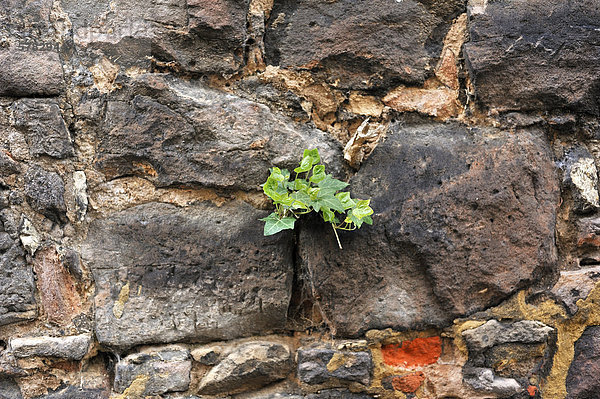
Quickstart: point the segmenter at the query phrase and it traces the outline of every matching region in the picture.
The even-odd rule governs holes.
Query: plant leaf
[[[333,178],[330,174],[326,175],[324,179],[317,184],[319,188],[328,190],[332,190],[336,191],[341,190],[348,186],[349,184],[340,180]]]
[[[350,193],[348,192],[341,192],[337,194],[336,193],[335,197],[338,198],[344,207],[344,209],[348,209],[353,207],[356,206],[356,202],[350,197]]]
[[[304,156],[301,161],[300,166],[296,168],[295,167],[294,172],[299,173],[307,172],[311,169],[313,164],[312,159],[310,156]]]
[[[370,202],[370,200],[359,200],[354,208],[352,208],[352,215],[353,215],[359,219],[361,219],[374,213],[373,209],[369,206]]]
[[[335,213],[328,209],[322,209],[322,213],[324,221],[326,222],[330,222],[334,221],[335,217]]]
[[[306,149],[305,149],[303,153],[303,158],[308,156],[309,158],[310,156],[313,165],[320,163],[321,159],[317,148],[313,149],[310,150]]]
[[[286,229],[293,229],[296,219],[293,217],[287,217],[279,218],[276,213],[272,213],[265,218],[259,219],[265,222],[264,231],[264,236],[272,235]]]
[[[325,170],[325,166],[323,165],[315,165],[313,168],[312,172],[312,176],[310,177],[310,181],[316,184],[317,184],[322,181],[326,177]]]
[[[332,209],[338,212],[344,212],[344,207],[340,201],[340,200],[332,196],[323,198],[319,198],[315,201],[313,206],[315,209],[319,207],[322,212],[325,209]]]

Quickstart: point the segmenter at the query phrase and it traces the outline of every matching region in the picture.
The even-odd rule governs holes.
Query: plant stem
[[[335,225],[333,223],[331,224],[335,235],[337,240],[338,245],[340,249],[343,249],[339,239],[339,237],[337,233]]]

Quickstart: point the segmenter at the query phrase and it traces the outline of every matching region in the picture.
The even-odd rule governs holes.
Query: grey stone
[[[0,326],[11,323],[33,319],[37,314],[37,310],[35,302],[34,293],[35,288],[32,269],[26,263],[24,258],[25,254],[17,238],[13,238],[9,232],[2,232],[2,245],[3,249],[0,249]],[[4,219],[0,225],[0,231],[5,230],[5,224]]]
[[[44,155],[48,155],[52,157],[61,159],[73,156],[74,152],[70,135],[60,109],[56,100],[48,99],[22,99],[14,103],[11,107],[15,126],[24,130],[28,144],[30,153],[35,156]]]
[[[328,389],[324,390],[321,390],[317,393],[307,394],[304,399],[372,399],[373,396],[362,393],[356,393],[344,390],[332,389]]]
[[[73,24],[74,41],[82,53],[89,52],[93,59],[94,53],[100,52],[110,59],[117,60],[122,65],[147,67],[150,55],[160,63],[176,65],[180,70],[203,73],[207,72],[232,73],[243,65],[244,46],[246,39],[246,18],[249,2],[245,0],[213,0],[209,2],[196,0],[165,0],[149,2],[142,0],[127,1],[118,0],[111,3],[74,0],[62,0],[62,7],[68,15]]]
[[[0,150],[0,177],[4,177],[12,175],[19,172],[20,170],[19,164],[10,157],[4,151]]]
[[[573,208],[574,212],[581,214],[589,213],[596,210],[600,207],[600,203],[598,189],[598,181],[597,170],[593,156],[582,146],[577,146],[567,150],[565,156],[560,165],[563,170],[563,184],[565,188],[571,191],[574,203]]]
[[[259,218],[266,216],[267,211],[258,211],[246,203],[234,201],[218,207],[209,203],[182,209],[172,205],[151,203],[134,207],[93,222],[82,250],[82,259],[92,270],[96,286],[96,337],[101,344],[113,347],[125,348],[146,343],[167,343],[187,340],[206,342],[260,334],[285,327],[293,272],[292,258],[293,240],[289,233],[264,238]]]
[[[518,381],[514,379],[495,376],[492,369],[486,368],[470,368],[464,371],[464,381],[474,389],[481,392],[487,392],[495,394],[501,397],[510,397],[523,391],[524,389]]]
[[[95,165],[110,178],[126,175],[141,175],[159,186],[181,185],[185,184],[249,190],[255,189],[267,179],[269,167],[276,166],[294,169],[300,160],[303,149],[318,147],[324,163],[329,165],[331,172],[339,174],[342,165],[341,146],[325,133],[317,129],[294,123],[290,120],[272,113],[266,106],[201,86],[162,76],[144,75],[134,84],[136,95],[123,94],[128,101],[108,101],[103,133],[100,137]]]
[[[146,349],[142,352],[130,355],[120,361],[116,366],[115,372],[114,389],[118,392],[123,393],[139,376],[147,376],[144,389],[140,394],[147,395],[156,395],[171,392],[175,392],[186,391],[189,387],[192,364],[188,350],[182,347],[172,346],[174,347],[152,348]]]
[[[302,348],[298,350],[298,378],[304,383],[311,385],[322,384],[331,380],[347,382],[358,382],[364,385],[369,385],[371,380],[372,367],[373,367],[371,354],[368,352],[361,352],[339,351],[328,348]]]
[[[428,75],[428,70],[435,66],[442,47],[442,42],[452,20],[464,10],[464,2],[455,0],[430,2],[409,0],[397,1],[376,0],[367,2],[357,2],[350,0],[327,2],[316,0],[275,1],[267,27],[265,38],[266,59],[268,63],[286,68],[318,69],[327,68],[327,76],[336,87],[361,89],[392,85],[398,81],[421,85]]]
[[[52,51],[22,51],[11,49],[0,49],[0,96],[30,97],[37,96],[50,96],[57,95],[61,92],[63,85],[63,73],[62,64],[57,53]]]
[[[597,51],[600,41],[600,8],[596,0],[587,0],[570,3],[559,0],[532,0],[528,1],[490,1],[476,13],[471,13],[470,32],[470,42],[465,44],[464,53],[478,99],[485,105],[503,110],[544,110],[564,108],[578,112],[599,113],[597,90],[600,79],[600,56]]]
[[[493,319],[480,326],[473,329],[463,331],[462,336],[465,339],[470,350],[479,351],[489,348],[496,345],[508,343],[542,343],[546,341],[549,335],[554,329],[540,322],[531,320],[523,320],[511,323],[501,322]]]
[[[567,399],[582,399],[595,398],[600,390],[600,382],[597,377],[600,370],[600,326],[590,326],[586,328],[581,336],[575,343],[573,360],[569,368],[566,380]]]
[[[304,276],[336,334],[341,337],[356,337],[370,329],[419,329],[450,324],[454,318],[493,306],[519,289],[556,270],[557,258],[554,236],[559,190],[558,178],[550,150],[541,132],[534,130],[521,130],[516,134],[491,128],[467,129],[459,124],[393,125],[386,140],[380,143],[350,182],[349,188],[354,198],[372,198],[373,224],[351,232],[338,232],[344,250],[339,250],[331,227],[316,220],[302,220],[299,224],[299,250]]]
[[[33,256],[41,244],[41,238],[37,230],[33,224],[23,215],[20,228],[20,235],[19,237],[24,249],[31,255]]]
[[[32,165],[28,169],[25,175],[25,190],[26,200],[32,208],[55,222],[66,221],[66,206],[64,200],[64,194],[65,190],[63,181],[57,173],[47,171],[36,165]]]
[[[12,378],[0,375],[0,399],[22,399],[22,395],[19,387],[16,383]]]
[[[86,334],[72,336],[56,337],[45,336],[35,337],[14,338],[9,341],[10,350],[14,356],[20,358],[37,356],[50,357],[55,357],[76,360],[81,360],[88,352],[91,342],[91,336]]]
[[[278,343],[265,341],[258,341],[241,345],[235,348],[222,360],[201,380],[198,393],[207,394],[237,393],[262,387],[279,380],[286,378],[292,369],[290,349],[286,346]]]
[[[111,393],[104,389],[100,389],[88,388],[77,386],[68,386],[64,388],[60,388],[54,392],[43,395],[34,399],[108,399]]]
[[[569,271],[561,271],[559,279],[553,287],[551,291],[556,298],[562,302],[571,316],[575,314],[578,310],[577,301],[580,299],[585,299],[591,291],[595,288],[596,284],[600,279],[600,266],[596,266],[579,270]]]
[[[83,221],[87,212],[88,205],[87,188],[87,179],[85,173],[82,171],[75,171],[73,174],[73,197],[74,195],[76,210],[75,208],[76,217],[76,221],[80,222]]]
[[[220,358],[223,351],[223,347],[219,345],[210,345],[196,348],[191,351],[191,355],[196,362],[206,365],[213,365],[217,364]]]

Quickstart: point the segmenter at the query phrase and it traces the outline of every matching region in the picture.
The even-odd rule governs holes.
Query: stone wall
[[[596,398],[600,389],[600,225],[597,163],[600,159],[600,3],[596,0],[369,0],[0,0],[0,399],[215,398],[255,399],[482,398]],[[260,220],[271,208],[260,187],[271,166],[294,167],[305,148],[318,148],[329,171],[349,183],[353,196],[372,199],[374,225],[340,234],[341,251],[331,230],[311,217],[300,220],[295,230],[264,238]]]

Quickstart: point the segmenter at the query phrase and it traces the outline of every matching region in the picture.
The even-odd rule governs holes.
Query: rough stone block
[[[35,288],[32,269],[26,263],[24,258],[25,254],[17,238],[6,232],[2,232],[2,243],[0,251],[0,325],[31,319],[37,315],[37,308],[35,302],[34,294]],[[4,222],[2,215],[0,215],[0,231],[4,230]]]
[[[200,382],[199,393],[212,395],[226,393],[237,393],[262,387],[287,377],[291,370],[291,353],[289,348],[282,344],[265,341],[259,341],[241,345],[235,348],[209,372]]]
[[[576,341],[574,351],[574,358],[569,368],[566,381],[567,399],[582,399],[595,397],[600,390],[600,381],[597,377],[599,372],[600,362],[600,326],[591,326],[586,328],[580,338]]]
[[[141,395],[157,395],[169,392],[176,392],[185,391],[189,388],[190,382],[190,375],[192,364],[189,351],[181,347],[173,346],[174,347],[155,348],[147,349],[142,352],[129,355],[118,363],[115,370],[115,376],[114,387],[116,391],[122,393],[138,379],[144,379],[144,390],[138,393]]]
[[[24,129],[28,144],[30,153],[35,156],[46,155],[57,158],[66,158],[74,155],[74,152],[70,135],[63,118],[59,107],[57,101],[46,99],[23,99],[14,103],[11,108],[13,113],[14,122],[15,126]]]
[[[285,326],[293,273],[291,236],[286,234],[264,238],[259,220],[268,212],[256,210],[244,202],[231,202],[218,207],[207,203],[183,209],[171,205],[151,203],[134,207],[93,222],[82,250],[82,258],[92,270],[96,285],[96,335],[99,342],[108,346],[124,348],[146,343],[167,343],[185,340],[204,342],[262,334]]]
[[[38,96],[52,96],[57,95],[61,92],[63,85],[63,73],[62,64],[59,58],[58,53],[50,51],[22,51],[10,49],[0,49],[0,96],[13,96],[17,97]]]
[[[559,190],[558,179],[551,152],[541,132],[522,130],[515,134],[495,129],[468,129],[456,124],[405,126],[392,125],[385,141],[381,142],[349,183],[354,198],[372,198],[371,205],[375,211],[372,226],[363,226],[359,231],[339,232],[343,250],[339,250],[331,228],[318,221],[301,223],[299,233],[299,253],[305,272],[310,278],[321,307],[339,336],[356,336],[367,330],[389,328],[408,329],[447,325],[454,318],[492,306],[543,275],[555,271],[557,258],[554,240],[554,229]]]
[[[511,397],[525,390],[516,379],[500,377],[494,375],[493,370],[486,368],[472,368],[465,370],[464,381],[474,389],[480,392],[485,392],[497,395],[501,397]]]
[[[560,164],[563,171],[563,186],[571,191],[574,203],[573,208],[574,212],[581,214],[593,212],[600,207],[600,202],[598,190],[598,174],[594,158],[583,145],[567,149],[565,156]]]
[[[289,68],[327,68],[327,75],[337,87],[362,89],[390,85],[399,81],[415,84],[422,84],[427,76],[427,70],[434,67],[441,51],[443,38],[453,20],[464,8],[463,1],[451,0],[438,2],[407,0],[398,2],[379,0],[364,2],[345,0],[330,2],[315,0],[295,0],[291,1],[275,1],[267,27],[265,38],[266,59],[269,64]]]
[[[25,192],[26,200],[32,208],[55,222],[66,221],[66,207],[64,199],[65,188],[63,180],[57,173],[47,171],[36,165],[32,165],[28,169],[25,175]]]
[[[18,338],[11,339],[9,343],[10,350],[14,356],[20,358],[36,356],[53,357],[76,360],[81,360],[87,353],[92,340],[90,334],[82,334],[82,335],[59,337],[51,337],[47,336]]]
[[[597,50],[600,44],[600,6],[596,0],[586,0],[571,4],[558,0],[528,0],[508,1],[485,2],[475,13],[471,9],[470,42],[464,45],[464,53],[478,99],[485,105],[503,110],[544,110],[562,108],[599,115],[597,88],[600,81],[600,55]]]
[[[299,162],[303,149],[318,148],[325,163],[330,164],[339,173],[341,165],[341,147],[331,137],[321,131],[297,124],[273,113],[265,106],[228,94],[164,77],[144,76],[137,83],[144,91],[152,93],[153,98],[142,95],[133,95],[129,97],[131,101],[109,101],[103,131],[99,138],[96,166],[110,178],[131,174],[143,176],[159,186],[182,184],[197,184],[224,188],[255,189],[267,179],[269,167],[276,166],[292,168]]]
[[[358,382],[364,385],[369,385],[371,380],[372,367],[373,367],[371,354],[368,352],[361,352],[339,351],[327,348],[302,348],[298,350],[298,378],[304,383],[311,385],[323,384],[329,381]]]
[[[546,341],[549,335],[554,329],[540,322],[531,320],[524,320],[511,323],[502,323],[495,320],[489,320],[488,322],[476,328],[463,331],[462,335],[466,341],[470,350],[477,351],[484,350],[496,345],[515,342],[526,343],[541,343]]]

